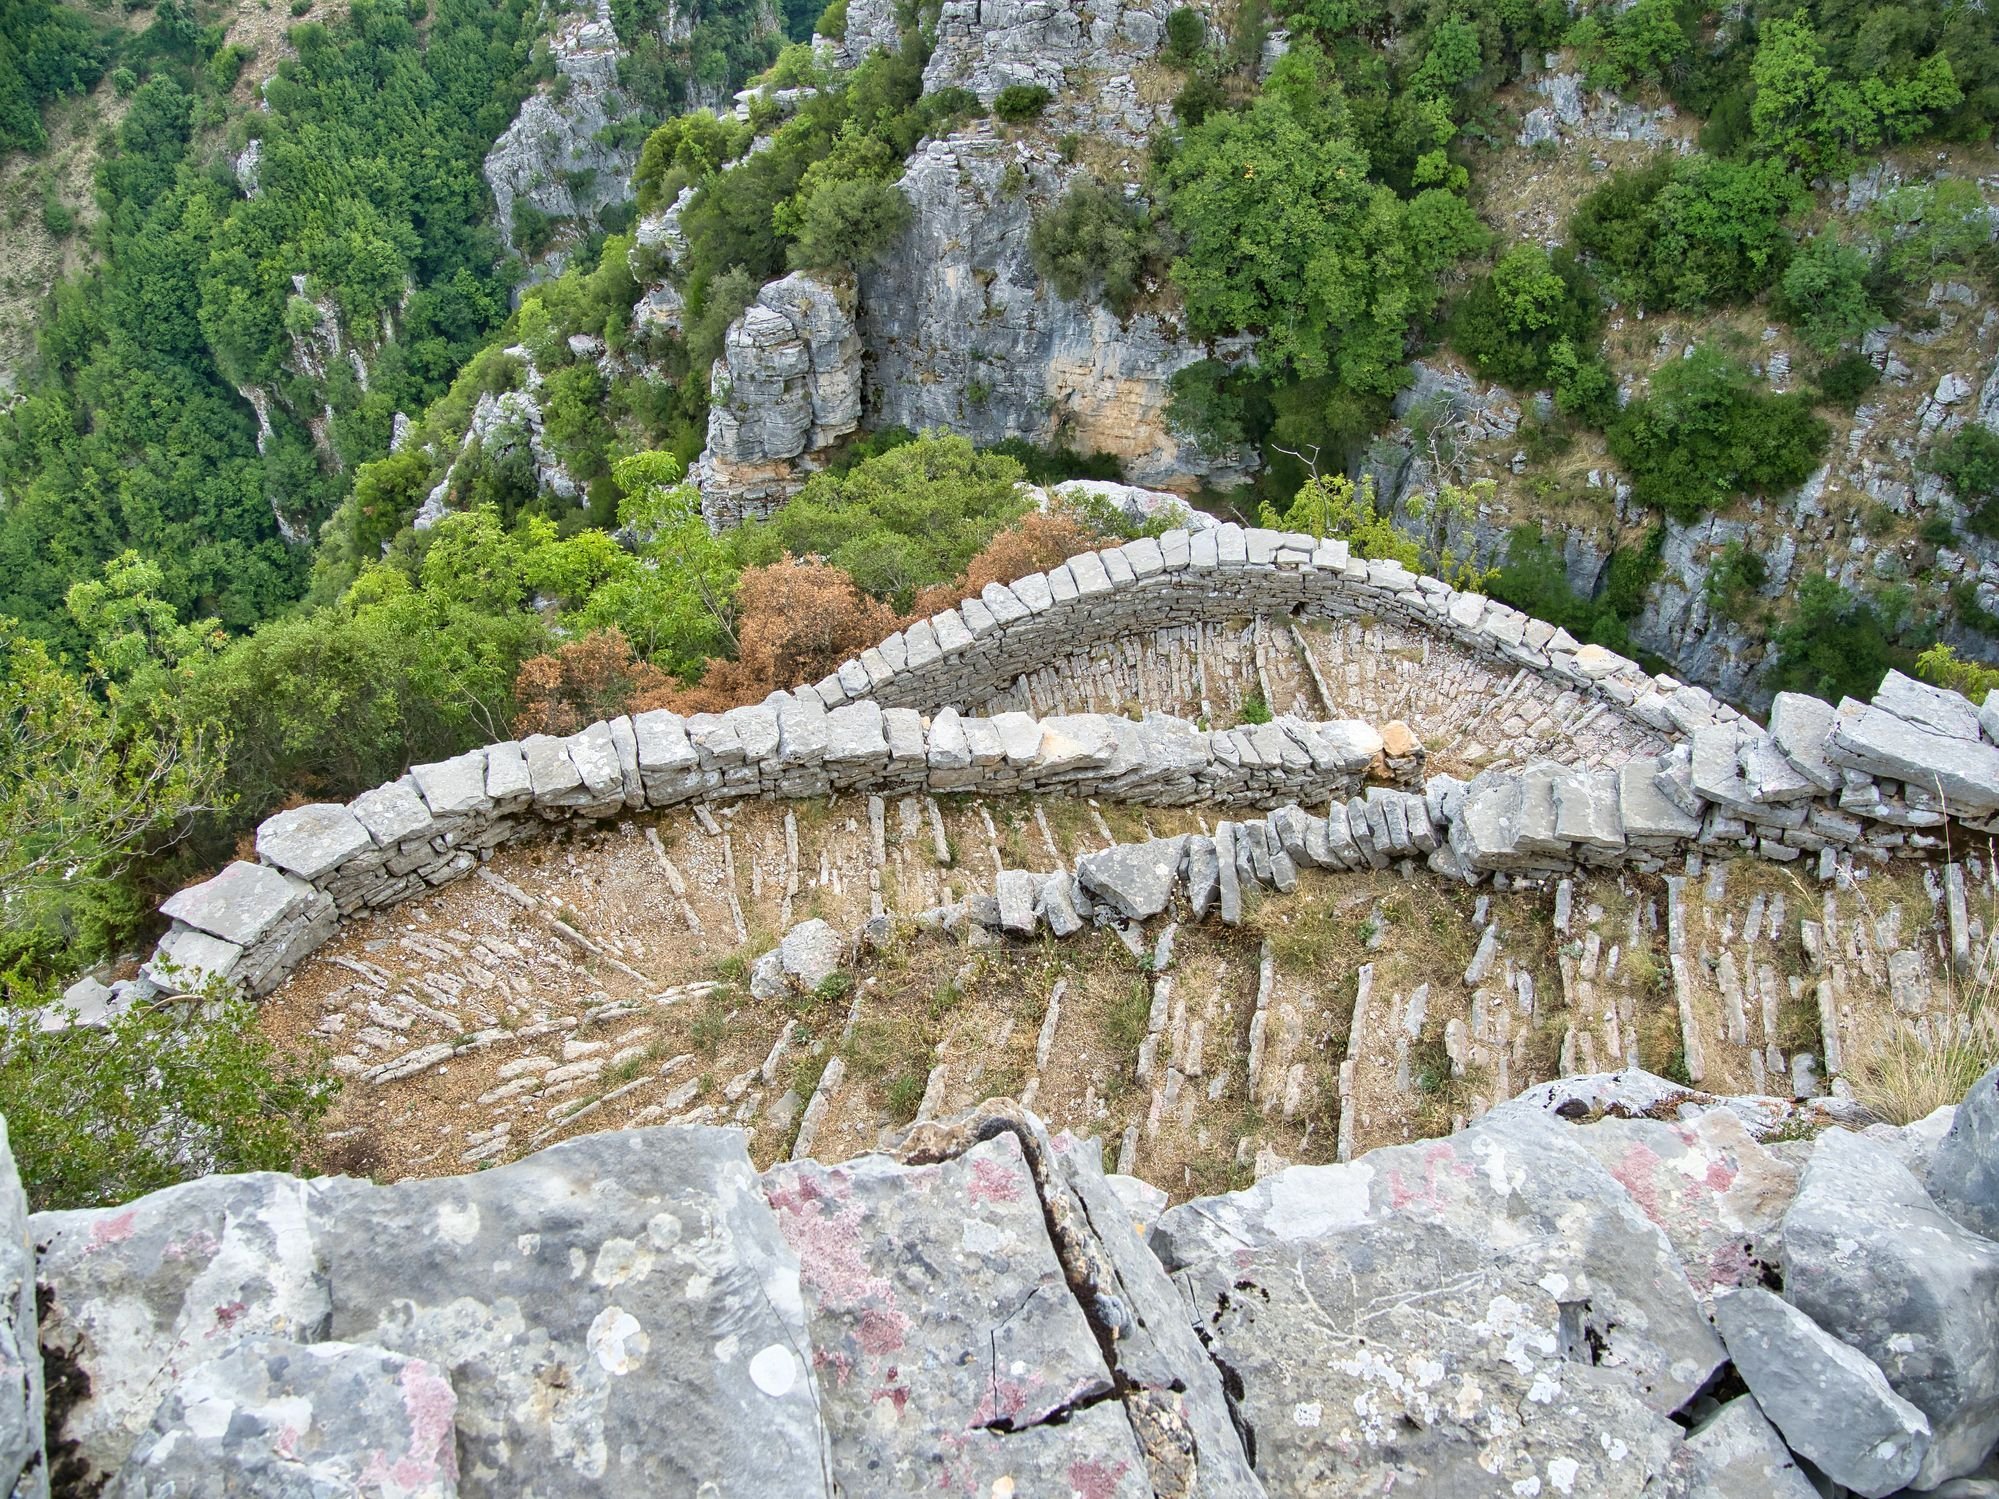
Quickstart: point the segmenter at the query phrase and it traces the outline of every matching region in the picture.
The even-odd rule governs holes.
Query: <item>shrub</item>
[[[1168,423],[1174,431],[1195,441],[1203,454],[1217,456],[1248,441],[1250,435],[1246,424],[1246,404],[1228,367],[1216,360],[1204,359],[1175,372],[1169,379]]]
[[[1976,422],[1969,422],[1948,438],[1936,444],[1923,458],[1922,466],[1943,478],[1967,513],[1967,527],[1985,538],[1999,537],[1999,434]]]
[[[1030,232],[1030,249],[1038,270],[1065,300],[1078,301],[1096,287],[1105,303],[1122,317],[1137,300],[1148,271],[1164,257],[1163,237],[1148,210],[1092,177],[1083,176],[1054,204],[1036,217]]]
[[[1451,342],[1470,360],[1481,375],[1517,389],[1533,389],[1548,383],[1552,377],[1551,356],[1558,342],[1570,343],[1569,363],[1574,364],[1574,349],[1594,343],[1597,304],[1586,275],[1571,253],[1563,249],[1552,255],[1537,244],[1518,244],[1501,256],[1488,274],[1478,279],[1453,311],[1450,327]]]
[[[1761,554],[1748,549],[1740,539],[1725,543],[1710,567],[1703,586],[1704,597],[1711,611],[1724,618],[1740,621],[1751,596],[1766,583],[1768,576],[1767,564]]]
[[[1198,11],[1184,6],[1172,11],[1168,16],[1165,29],[1166,35],[1165,60],[1174,66],[1187,66],[1197,59],[1205,47],[1207,38],[1206,23]]]
[[[813,28],[817,34],[833,40],[844,40],[848,23],[848,0],[830,0],[821,13]]]
[[[1649,308],[1688,309],[1749,299],[1767,288],[1782,270],[1791,245],[1782,221],[1805,197],[1803,186],[1781,163],[1770,161],[1724,161],[1697,152],[1619,173],[1576,206],[1570,230],[1576,247],[1595,260],[1621,300],[1638,302]]]
[[[908,200],[894,184],[876,179],[840,180],[830,178],[819,183],[803,202],[796,239],[788,251],[791,264],[798,269],[817,269],[843,265],[859,268],[873,263],[906,228],[911,212]]]
[[[1772,637],[1778,659],[1770,681],[1778,690],[1799,690],[1833,702],[1847,695],[1863,700],[1871,698],[1894,659],[1888,628],[1875,607],[1824,574],[1805,577],[1798,588],[1794,612]]]
[[[1634,497],[1686,523],[1741,493],[1769,493],[1801,482],[1816,465],[1830,434],[1803,394],[1773,395],[1756,388],[1740,365],[1704,344],[1688,358],[1670,363],[1655,373],[1651,396],[1631,402],[1608,428],[1609,449],[1631,476]]]
[[[1869,390],[1879,383],[1880,375],[1869,358],[1859,354],[1849,354],[1827,365],[1819,372],[1818,383],[1820,393],[1826,400],[1850,408]]]
[[[1002,89],[992,103],[992,113],[1003,121],[1012,124],[1022,124],[1038,119],[1052,100],[1052,92],[1042,85],[1016,84]]]
[[[1806,345],[1822,356],[1831,356],[1845,344],[1858,340],[1881,321],[1865,286],[1870,260],[1861,250],[1844,244],[1832,231],[1816,235],[1789,261],[1780,280],[1774,307],[1795,328]]]
[[[989,583],[1008,584],[1034,573],[1047,571],[1069,557],[1102,544],[1103,538],[1070,513],[1058,511],[1031,511],[994,535],[953,581],[924,589],[915,598],[914,613],[927,617],[977,594]]]

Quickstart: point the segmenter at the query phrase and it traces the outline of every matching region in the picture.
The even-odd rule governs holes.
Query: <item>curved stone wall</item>
[[[508,741],[425,766],[351,801],[281,811],[257,830],[257,863],[241,862],[163,903],[172,924],[131,997],[196,988],[213,978],[268,993],[348,915],[398,902],[468,874],[497,846],[560,821],[737,797],[978,792],[1094,796],[1147,805],[1274,808],[1269,817],[1140,855],[1165,901],[1184,879],[1197,912],[1233,905],[1223,893],[1235,879],[1287,888],[1299,864],[1347,870],[1419,858],[1447,877],[1540,876],[1617,863],[1650,870],[1692,847],[1793,861],[1812,854],[1828,879],[1843,856],[1938,850],[1947,819],[1999,832],[1999,712],[1891,672],[1871,705],[1780,694],[1766,730],[1710,697],[1517,612],[1390,564],[1352,559],[1344,543],[1230,526],[1084,554],[901,631],[821,683],[715,716],[653,712],[592,725],[576,735]],[[1434,775],[1419,793],[1362,787],[1383,743],[1367,723],[1296,720],[1211,731],[1179,718],[1094,715],[962,717],[951,702],[1000,685],[1053,652],[1181,621],[1291,612],[1389,614],[1426,625],[1463,646],[1584,691],[1677,741],[1669,752],[1598,770],[1548,761],[1462,780]],[[1067,909],[1103,882],[1080,866],[1071,874],[1018,876],[1004,892],[1008,929],[1075,929]],[[1110,898],[1110,914],[1132,918],[1131,903]]]
[[[1119,636],[1176,625],[1257,615],[1382,615],[1424,628],[1474,653],[1579,689],[1667,736],[1678,737],[1703,724],[1736,722],[1740,715],[1699,687],[1648,674],[1638,664],[1498,602],[1387,562],[1354,558],[1345,542],[1228,524],[1194,534],[1183,530],[1073,557],[1059,567],[1006,585],[988,585],[980,595],[898,632],[798,695],[811,695],[830,708],[861,700],[927,711],[990,692],[1050,660]]]

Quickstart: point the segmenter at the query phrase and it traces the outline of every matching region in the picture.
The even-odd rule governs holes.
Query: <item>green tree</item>
[[[1742,493],[1768,494],[1803,481],[1817,464],[1830,434],[1803,394],[1772,395],[1756,388],[1740,365],[1707,345],[1699,345],[1689,358],[1668,363],[1654,374],[1651,395],[1631,402],[1607,430],[1610,450],[1631,476],[1633,497],[1686,523]]]
[[[1770,682],[1778,689],[1803,691],[1834,702],[1846,696],[1869,700],[1897,656],[1882,618],[1866,599],[1859,597],[1824,575],[1809,575],[1799,583],[1793,612],[1772,637],[1778,657]]]
[[[0,619],[0,872],[0,980],[27,985],[56,966],[95,958],[130,925],[138,910],[127,876],[134,859],[183,833],[190,818],[221,806],[223,738],[211,719],[184,701],[181,663],[157,651],[147,632],[158,621],[143,605],[129,610],[104,600],[92,614],[109,658],[95,659],[87,675],[73,674],[13,621]],[[146,691],[128,693],[125,683],[136,679]],[[157,644],[169,650],[180,642],[171,638]]]
[[[1408,202],[1369,178],[1369,158],[1346,131],[1347,120],[1335,94],[1319,97],[1310,117],[1301,118],[1297,76],[1310,62],[1274,74],[1271,85],[1244,112],[1212,115],[1192,131],[1164,169],[1170,217],[1186,248],[1172,266],[1197,329],[1210,333],[1255,329],[1264,362],[1307,377],[1333,373],[1354,390],[1387,391],[1397,384],[1408,327],[1437,303],[1437,276],[1457,258],[1481,246],[1485,236],[1462,199],[1439,188],[1425,189]]]
[[[867,178],[855,180],[825,180],[816,184],[800,204],[796,237],[788,252],[790,263],[796,268],[819,269],[844,266],[858,269],[873,264],[906,229],[911,212],[908,200],[893,183]]]
[[[1776,306],[1814,352],[1830,358],[1843,346],[1860,339],[1881,321],[1865,286],[1870,263],[1863,252],[1842,242],[1835,233],[1828,231],[1815,236],[1789,262],[1780,281]]]

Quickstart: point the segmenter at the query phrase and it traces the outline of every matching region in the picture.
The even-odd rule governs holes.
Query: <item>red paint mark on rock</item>
[[[136,1209],[129,1208],[121,1212],[98,1219],[91,1227],[87,1248],[92,1250],[122,1243],[130,1239],[136,1230]]]
[[[1611,1173],[1651,1221],[1664,1227],[1665,1219],[1659,1202],[1655,1175],[1661,1161],[1657,1154],[1643,1143],[1633,1143],[1622,1159],[1611,1167]]]
[[[1114,1499],[1116,1488],[1129,1466],[1122,1461],[1108,1462],[1092,1460],[1073,1462],[1067,1470],[1067,1477],[1073,1494],[1079,1499]]]
[[[1022,1184],[1015,1172],[1006,1166],[987,1158],[974,1162],[969,1192],[973,1201],[1008,1204],[1019,1201],[1022,1191]]]
[[[909,1319],[896,1308],[891,1305],[871,1307],[862,1313],[856,1327],[855,1335],[863,1352],[870,1357],[879,1357],[902,1350],[906,1343],[905,1335],[910,1327]]]

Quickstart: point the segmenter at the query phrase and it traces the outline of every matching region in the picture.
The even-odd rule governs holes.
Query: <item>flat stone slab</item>
[[[1927,1167],[1927,1187],[1937,1206],[1965,1228],[1988,1239],[1999,1241],[1999,1068],[1992,1069],[1972,1087],[1952,1117],[1950,1126]]]
[[[237,861],[210,880],[183,889],[161,904],[162,914],[241,947],[248,947],[288,919],[306,910],[314,894],[311,887],[287,877],[271,866]]]
[[[455,1428],[456,1396],[444,1371],[433,1364],[368,1347],[332,1342],[309,1345],[262,1337],[241,1341],[188,1372],[168,1390],[106,1499],[177,1499],[214,1491],[250,1499],[388,1499],[455,1499],[459,1493]]]
[[[1752,1396],[1738,1396],[1687,1437],[1687,1446],[1695,1455],[1699,1472],[1692,1499],[1819,1499],[1818,1494]]]
[[[327,1284],[308,1226],[305,1183],[285,1174],[210,1177],[155,1193],[122,1208],[41,1213],[29,1219],[44,1290],[40,1345],[49,1362],[81,1377],[69,1398],[52,1414],[51,1451],[81,1485],[106,1481],[120,1471],[168,1390],[234,1340],[257,1335],[309,1342],[324,1335],[330,1302]]]
[[[1999,1440],[1999,1244],[1969,1232],[1943,1213],[1887,1144],[1845,1131],[1831,1129],[1818,1138],[1783,1226],[1786,1297],[1832,1335],[1878,1363],[1894,1391],[1927,1415],[1934,1438],[1912,1483],[1926,1489],[1974,1471]]]
[[[1999,748],[1983,742],[1949,737],[1928,726],[1911,722],[1879,708],[1869,707],[1852,713],[1842,710],[1834,719],[1825,755],[1830,763],[1891,779],[1912,782],[1934,795],[1940,792],[1951,812],[1957,814],[1987,814],[1999,808]]]
[[[346,805],[323,803],[278,812],[258,826],[255,849],[262,860],[309,881],[317,881],[355,855],[374,848],[373,839]]]
[[[460,1492],[467,1496],[543,1496],[728,1493],[823,1495],[829,1490],[797,1265],[757,1187],[740,1131],[714,1129],[651,1129],[587,1136],[485,1173],[384,1187],[343,1180],[312,1184],[312,1213],[333,1296],[329,1335],[428,1360],[448,1370],[459,1401]]]
[[[945,1492],[987,1495],[1010,1476],[1015,1495],[1088,1493],[1150,1499],[1145,1465],[1095,1337],[1050,1242],[1040,1198],[1016,1137],[1004,1133],[936,1165],[904,1166],[878,1155],[831,1167],[808,1161],[781,1164],[765,1174],[762,1186],[800,1269],[811,1338],[823,1372],[819,1390],[831,1439],[833,1478],[845,1494],[916,1496]]]
[[[1185,835],[1120,846],[1080,857],[1076,865],[1078,877],[1094,899],[1103,900],[1128,920],[1146,920],[1164,911],[1174,891],[1184,859],[1186,840]]]

